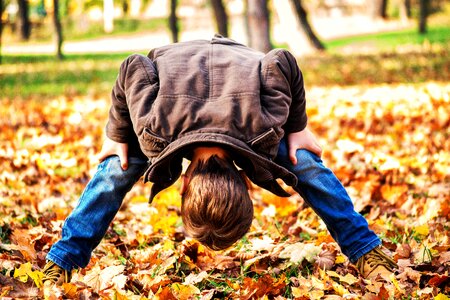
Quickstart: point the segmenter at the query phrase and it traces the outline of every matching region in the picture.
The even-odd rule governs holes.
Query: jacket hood
[[[271,191],[275,194],[282,197],[288,197],[291,195],[281,187],[276,180],[278,178],[282,179],[287,185],[294,186],[297,184],[297,179],[294,174],[270,160],[254,152],[246,143],[225,134],[196,132],[179,138],[168,145],[152,163],[144,175],[144,182],[151,181],[153,185],[150,193],[149,202],[152,202],[154,198],[159,192],[173,184],[180,177],[182,170],[182,159],[197,145],[213,144],[222,146],[229,152],[237,166],[243,169],[250,180],[257,185],[263,188]],[[277,178],[272,174],[277,174]]]

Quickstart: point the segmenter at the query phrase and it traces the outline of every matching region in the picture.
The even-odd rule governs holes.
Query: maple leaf
[[[37,287],[41,287],[42,285],[42,280],[44,276],[43,272],[37,271],[33,271],[31,265],[28,261],[28,263],[23,264],[17,269],[15,269],[14,273],[14,277],[23,282],[27,282],[29,278],[33,280]]]
[[[258,299],[266,295],[269,296],[275,296],[280,294],[286,285],[285,281],[285,277],[283,275],[279,280],[272,278],[269,274],[265,274],[260,277],[255,281],[250,278],[246,277],[242,285],[242,288],[246,296],[243,296],[239,299],[249,299],[255,297]]]
[[[0,274],[0,297],[21,298],[33,298],[39,296],[39,289],[35,286],[31,286],[28,284]]]
[[[312,244],[296,243],[287,246],[284,250],[283,249],[278,257],[288,259],[294,263],[301,263],[305,258],[309,262],[313,262],[318,254],[321,250],[319,247]]]
[[[209,276],[207,272],[205,271],[203,271],[197,274],[192,273],[188,275],[185,279],[183,283],[185,285],[193,285],[199,283]]]
[[[36,251],[34,247],[33,239],[30,236],[27,230],[23,229],[14,229],[12,235],[11,234],[11,239],[15,245],[10,245],[6,246],[7,247],[14,250],[19,250],[25,258],[25,259],[29,261],[37,259],[36,258]],[[3,247],[5,247],[5,246],[4,244]]]
[[[266,251],[270,251],[275,247],[274,242],[274,240],[269,237],[270,236],[265,235],[261,238],[263,239],[257,238],[255,238],[250,240],[251,244],[252,244],[251,249],[255,251],[261,251],[265,250]]]

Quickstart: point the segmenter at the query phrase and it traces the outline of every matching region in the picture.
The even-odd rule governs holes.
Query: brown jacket
[[[112,93],[112,105],[107,126],[107,136],[115,141],[125,143],[137,137],[141,150],[150,160],[150,166],[144,175],[144,181],[154,182],[149,201],[160,191],[174,183],[182,172],[182,157],[189,157],[192,148],[196,145],[209,143],[218,144],[227,149],[233,156],[236,164],[244,170],[252,182],[281,196],[289,196],[275,180],[280,178],[289,185],[294,186],[297,180],[295,175],[271,161],[277,153],[279,143],[284,134],[303,130],[307,124],[303,79],[295,59],[288,51],[280,49],[274,50],[265,55],[236,42],[216,35],[211,41],[201,40],[174,44],[154,49],[146,56],[132,55],[122,63],[119,75]]]

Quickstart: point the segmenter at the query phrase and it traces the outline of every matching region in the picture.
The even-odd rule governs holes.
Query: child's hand
[[[297,164],[296,151],[299,149],[304,149],[308,150],[312,152],[320,157],[322,153],[322,149],[319,143],[313,133],[307,128],[299,132],[291,133],[287,136],[288,141],[289,153],[289,157],[293,164]]]
[[[99,154],[98,153],[98,158],[100,162],[110,156],[115,155],[119,156],[119,159],[121,163],[121,166],[123,170],[127,170],[128,166],[128,144],[124,143],[119,143],[112,140],[107,137],[106,137],[101,150]]]

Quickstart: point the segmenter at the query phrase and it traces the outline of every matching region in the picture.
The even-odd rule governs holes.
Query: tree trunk
[[[308,39],[315,49],[320,50],[325,50],[325,47],[319,39],[308,22],[307,13],[303,6],[302,5],[302,1],[300,0],[290,0],[294,8],[297,15],[298,20]]]
[[[272,46],[270,40],[270,26],[269,13],[266,0],[247,0],[246,3],[246,20],[248,28],[248,44],[250,47],[262,52],[266,53],[272,49]]]
[[[411,19],[411,1],[409,0],[404,0],[405,10],[406,8],[406,13],[409,19],[410,17]]]
[[[222,0],[211,0],[211,2],[213,10],[215,16],[216,26],[219,34],[220,34],[225,37],[228,37],[228,16],[223,3]]]
[[[428,6],[428,0],[420,0],[419,3],[420,8],[419,11],[419,33],[421,34],[425,34],[427,31],[427,26]]]
[[[176,14],[177,4],[177,0],[170,0],[170,9],[169,22],[169,26],[172,36],[172,42],[175,43],[179,41],[179,35],[178,18]]]
[[[29,5],[28,0],[18,0],[18,6],[19,10],[18,13],[18,18],[19,36],[21,40],[29,40],[31,32],[31,25],[29,17]]]
[[[382,0],[380,4],[379,11],[379,15],[382,19],[386,19],[388,18],[387,13],[387,8],[388,0]]]
[[[410,0],[397,0],[397,3],[399,8],[399,12],[400,18],[403,22],[407,22],[410,17],[411,17]]]
[[[367,5],[370,12],[371,17],[374,19],[386,19],[387,17],[387,0],[367,0]]]
[[[103,15],[104,27],[104,31],[107,33],[111,33],[114,29],[114,4],[113,0],[103,0]]]
[[[138,17],[140,15],[141,11],[142,4],[142,0],[131,0],[130,3],[130,16],[133,17]]]
[[[57,57],[60,61],[61,60],[63,59],[62,48],[63,38],[62,31],[62,27],[59,15],[59,0],[53,0],[53,20],[55,32],[55,37],[57,49]]]

